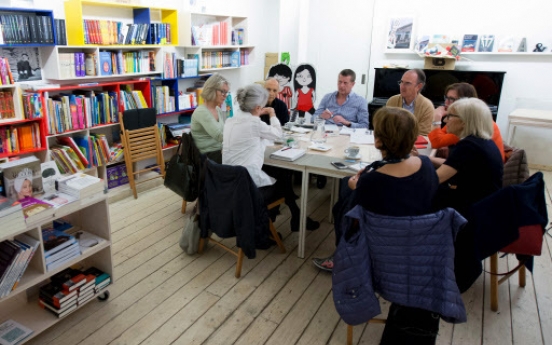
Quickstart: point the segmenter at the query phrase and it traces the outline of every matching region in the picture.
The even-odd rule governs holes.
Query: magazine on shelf
[[[5,195],[9,198],[13,198],[19,200],[33,195],[42,193],[43,191],[40,160],[34,156],[27,157],[1,164],[0,165],[0,170],[3,176],[3,183],[5,190]]]
[[[19,343],[33,333],[33,330],[30,329],[13,320],[10,319],[0,324],[0,345],[14,345]]]
[[[22,198],[21,202],[25,219],[28,224],[43,220],[53,216],[55,209],[53,205],[45,201],[41,200],[31,197],[27,197],[23,199]]]

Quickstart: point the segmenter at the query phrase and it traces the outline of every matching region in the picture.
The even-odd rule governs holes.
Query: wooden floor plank
[[[483,309],[487,310],[484,305],[489,304],[490,299],[488,298],[484,299],[485,285],[485,280],[488,279],[488,274],[482,273],[470,288],[462,296],[467,316],[467,322],[462,324],[455,324],[452,336],[452,345],[473,344],[478,343],[482,340]]]
[[[318,311],[315,314],[296,344],[299,345],[324,344],[331,336],[335,328],[340,321],[340,317],[335,308],[332,293],[330,290]]]
[[[512,344],[512,336],[509,287],[509,282],[507,281],[498,286],[498,311],[494,312],[491,310],[489,301],[490,299],[490,279],[485,279],[485,302],[483,306],[483,344],[501,344],[505,345]],[[498,272],[504,273],[508,271],[508,266],[507,259],[503,258],[498,258]],[[484,268],[488,271],[490,271],[490,259],[486,259]]]

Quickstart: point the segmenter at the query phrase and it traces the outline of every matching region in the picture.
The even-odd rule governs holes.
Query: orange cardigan
[[[431,147],[436,149],[438,148],[445,147],[456,144],[460,140],[459,137],[453,134],[447,133],[446,126],[442,128],[437,128],[431,131],[428,135],[431,145]],[[493,122],[494,131],[491,139],[493,140],[499,149],[503,162],[505,160],[504,147],[502,137],[499,129],[496,123]]]

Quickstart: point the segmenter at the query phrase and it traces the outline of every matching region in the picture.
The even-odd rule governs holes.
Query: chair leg
[[[186,211],[187,204],[186,200],[183,199],[182,201],[181,212],[183,215]]]
[[[518,272],[519,278],[519,286],[521,287],[525,287],[526,285],[526,269],[525,265],[523,265],[519,268]],[[520,263],[521,265],[521,262]]]
[[[285,253],[286,251],[285,247],[282,242],[271,220],[269,220],[269,228],[272,235],[272,239],[276,242],[282,253]]]
[[[496,275],[498,272],[498,253],[494,253],[490,258],[490,270],[491,274],[490,277],[491,281],[490,285],[491,291],[491,311],[498,311],[498,276]]]
[[[241,274],[242,265],[244,257],[244,253],[242,249],[240,247],[238,253],[237,257],[236,270],[235,276],[236,278],[240,278]]]
[[[198,249],[198,254],[202,254],[203,252],[204,247],[207,243],[209,239],[210,238],[200,238]]]
[[[353,341],[353,326],[351,325],[347,325],[347,340],[346,344],[348,345],[352,345]]]

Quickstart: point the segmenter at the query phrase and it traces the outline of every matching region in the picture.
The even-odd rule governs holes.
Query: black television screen
[[[498,108],[505,72],[491,71],[471,71],[449,70],[436,70],[424,69],[426,76],[426,84],[422,92],[424,96],[432,101],[436,106],[444,104],[444,91],[447,85],[459,82],[466,82],[472,84],[476,89],[479,98],[486,102],[495,112]],[[401,69],[375,68],[374,90],[373,95],[374,99],[386,99],[400,93],[398,82],[406,70]]]

